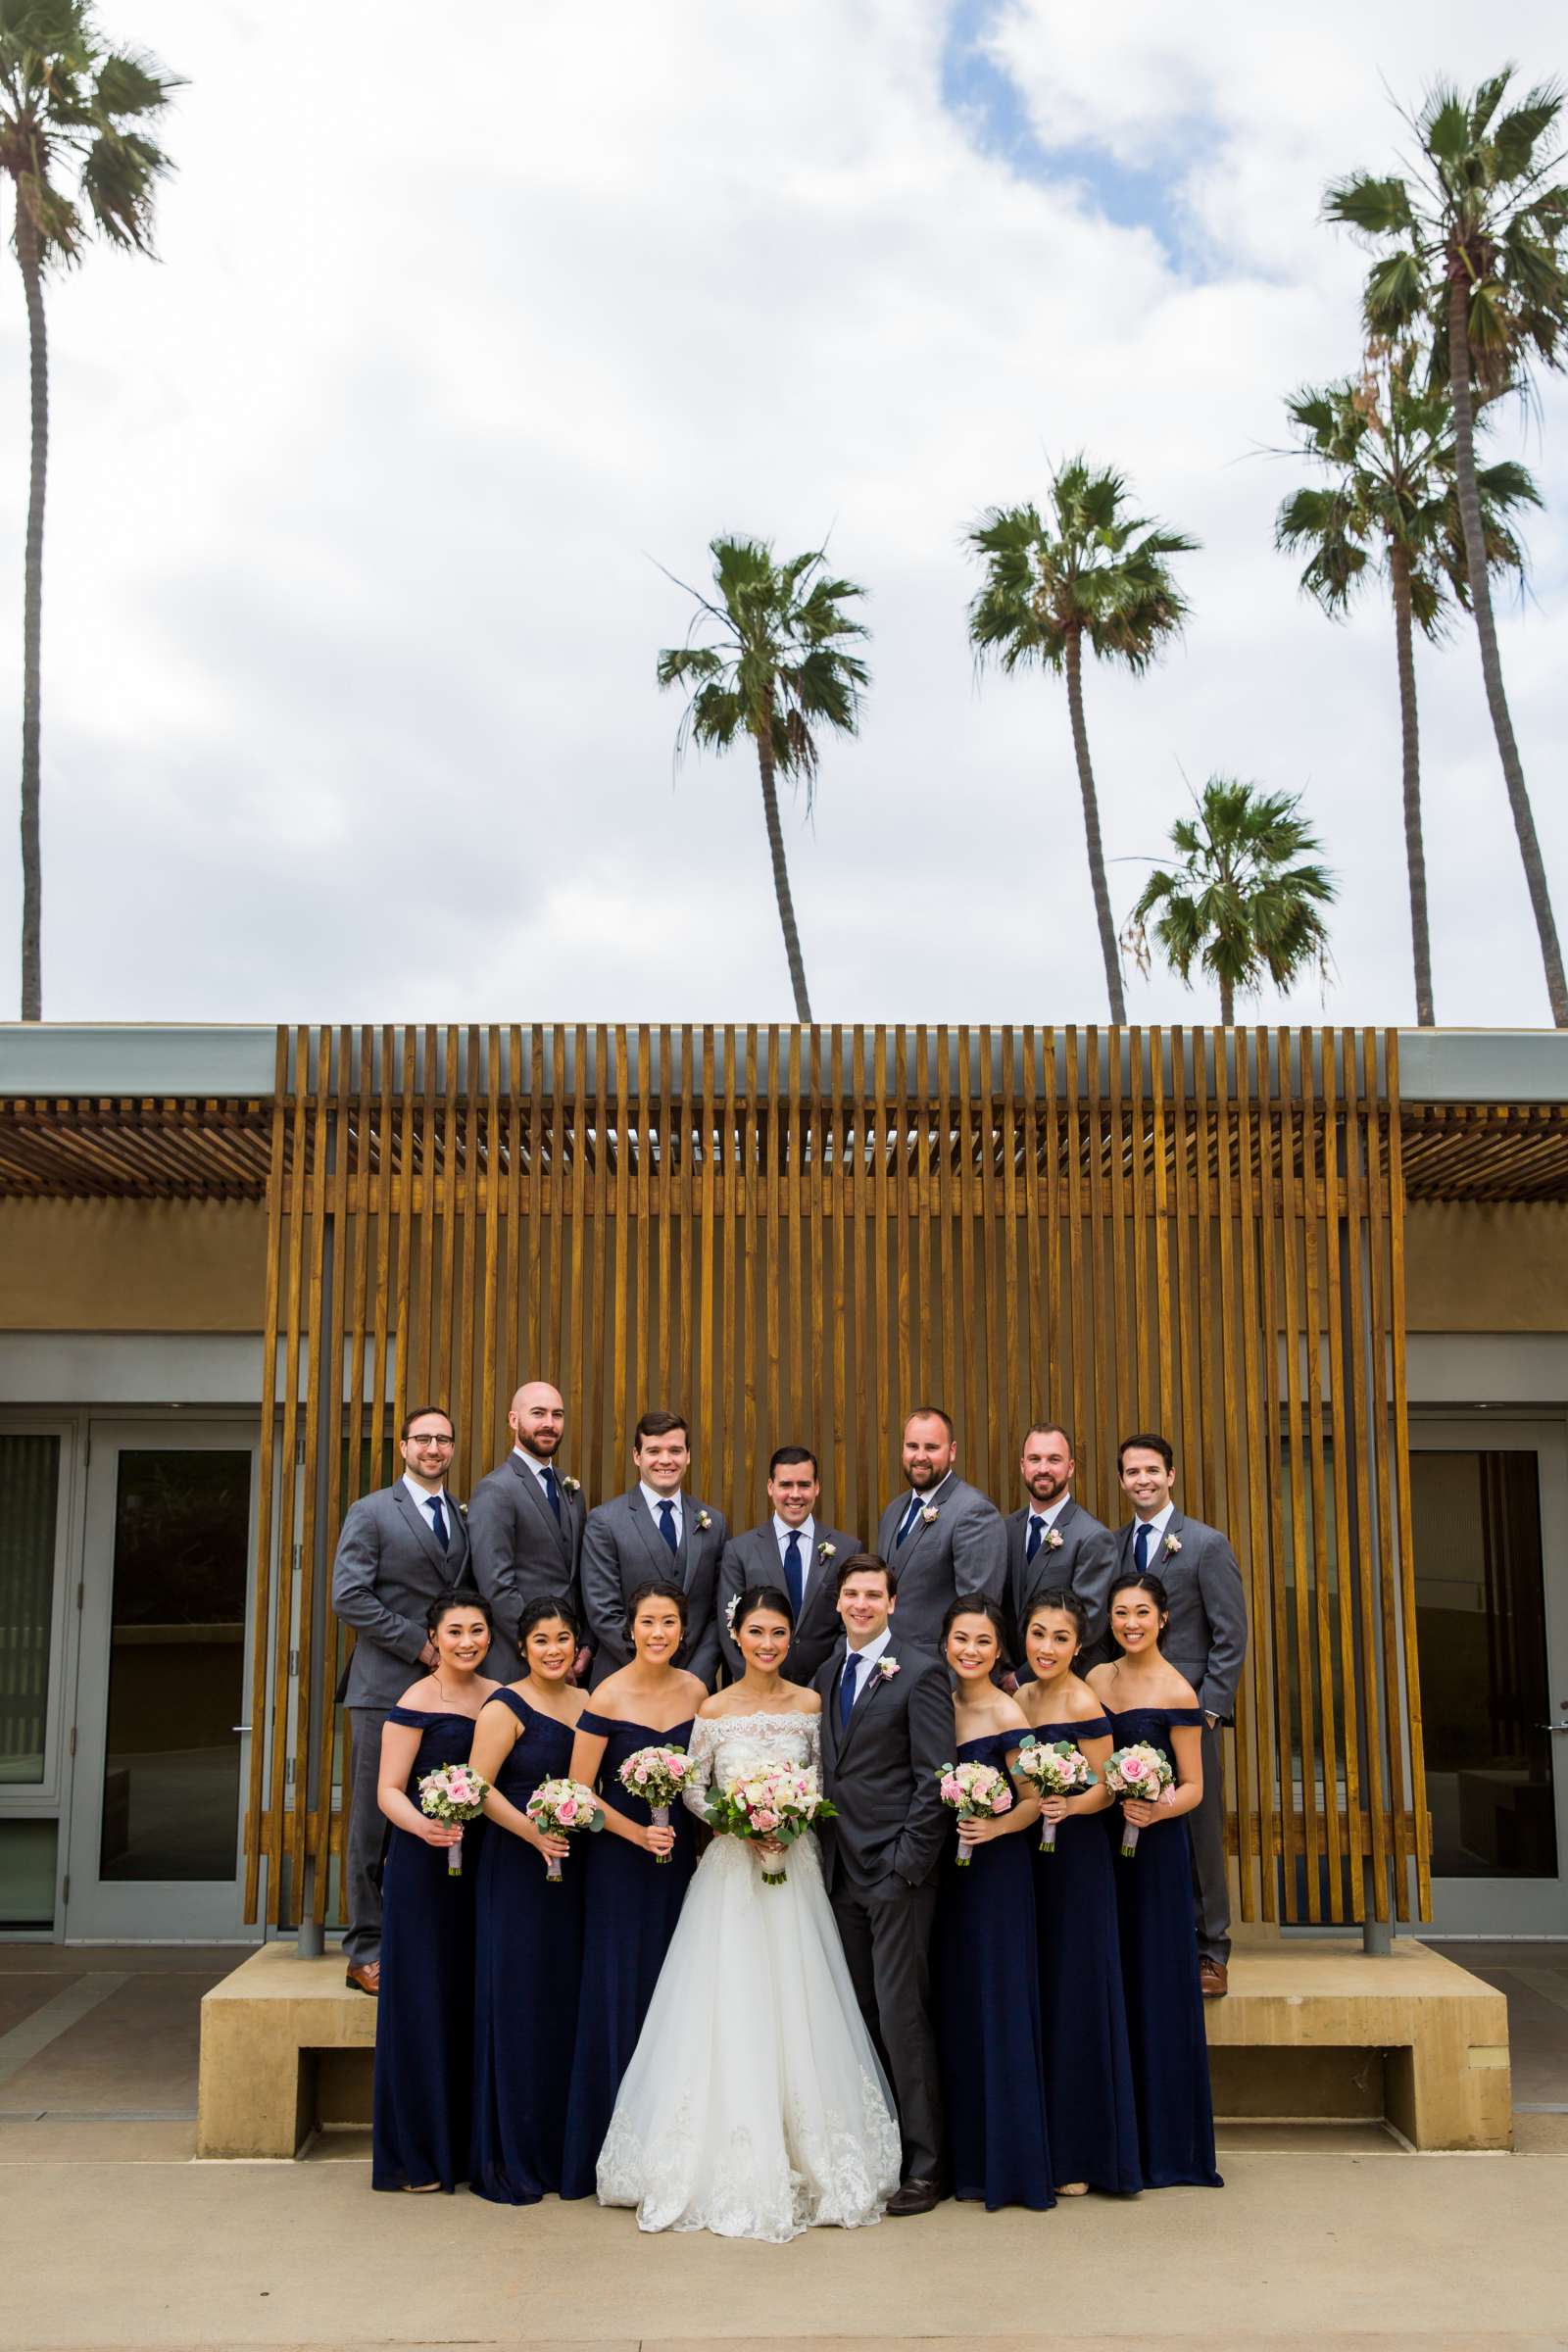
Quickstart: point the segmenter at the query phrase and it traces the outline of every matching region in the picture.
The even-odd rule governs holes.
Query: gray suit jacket
[[[1227,1537],[1220,1531],[1174,1510],[1163,1538],[1149,1565],[1166,1587],[1170,1604],[1169,1622],[1161,1641],[1162,1654],[1192,1683],[1203,1710],[1226,1722],[1233,1720],[1236,1690],[1247,1649],[1248,1628],[1245,1592],[1239,1565]],[[1117,1571],[1133,1569],[1136,1520],[1117,1530]],[[1173,1537],[1181,1548],[1171,1553],[1165,1545]]]
[[[838,1809],[837,1818],[821,1825],[824,1874],[830,1890],[840,1868],[856,1886],[870,1887],[895,1873],[909,1886],[920,1886],[933,1875],[941,1858],[946,1823],[938,1777],[943,1765],[954,1760],[956,1737],[951,1680],[945,1664],[901,1639],[896,1611],[889,1649],[861,1683],[846,1731],[840,1728],[838,1687],[846,1652],[842,1641],[818,1672],[814,1685],[822,1700],[823,1791]],[[894,1659],[900,1670],[887,1676],[879,1668]]]
[[[581,1595],[596,1652],[590,1679],[592,1688],[631,1658],[625,1623],[632,1592],[655,1580],[680,1583],[688,1600],[687,1634],[679,1662],[712,1690],[716,1680],[720,1654],[714,1611],[717,1575],[729,1529],[722,1515],[690,1494],[682,1494],[682,1544],[673,1559],[638,1487],[588,1513],[581,1551]],[[697,1523],[705,1514],[710,1524],[705,1529]]]
[[[356,1630],[357,1641],[344,1683],[343,1700],[348,1706],[391,1707],[416,1678],[426,1636],[424,1621],[430,1602],[445,1592],[472,1589],[469,1543],[462,1507],[448,1497],[449,1547],[444,1555],[425,1514],[416,1510],[402,1480],[354,1502],[344,1519],[334,1559],[331,1599],[337,1619]]]
[[[836,1604],[836,1579],[844,1562],[862,1548],[858,1538],[816,1521],[807,1575],[803,1608],[785,1669],[789,1681],[809,1686],[844,1632]],[[725,1614],[728,1604],[752,1585],[766,1584],[785,1590],[781,1558],[770,1517],[760,1526],[732,1539],[725,1547],[719,1571],[716,1613],[721,1651],[730,1675],[738,1680],[745,1664],[729,1632]],[[831,1546],[831,1557],[822,1558],[823,1546]]]
[[[1058,1548],[1042,1542],[1031,1564],[1024,1561],[1029,1504],[1007,1516],[1007,1611],[1014,1635],[1013,1652],[1021,1678],[1029,1675],[1022,1640],[1028,1609],[1037,1593],[1054,1589],[1070,1589],[1083,1603],[1089,1622],[1086,1649],[1097,1642],[1104,1630],[1109,1582],[1116,1565],[1116,1540],[1110,1531],[1070,1496],[1051,1530],[1062,1538]]]
[[[559,1524],[538,1479],[514,1451],[476,1486],[469,1503],[468,1526],[474,1581],[495,1614],[495,1633],[485,1671],[501,1681],[515,1681],[521,1672],[519,1622],[523,1604],[542,1594],[561,1599],[581,1619],[579,1570],[586,1507],[581,1492],[563,1492]]]
[[[895,1626],[901,1644],[940,1653],[942,1625],[948,1606],[958,1593],[983,1592],[1001,1605],[1004,1597],[1007,1558],[1004,1523],[992,1500],[952,1472],[924,1500],[937,1508],[934,1523],[918,1518],[902,1546],[896,1546],[895,1538],[909,1496],[907,1488],[886,1506],[879,1523],[877,1551],[896,1568],[898,1587]]]

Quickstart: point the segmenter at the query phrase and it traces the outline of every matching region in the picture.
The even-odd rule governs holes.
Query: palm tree
[[[1568,986],[1542,855],[1503,685],[1492,607],[1475,448],[1476,403],[1526,388],[1532,363],[1561,367],[1568,336],[1568,185],[1552,179],[1562,94],[1553,84],[1540,84],[1503,112],[1511,67],[1465,95],[1447,83],[1435,86],[1411,124],[1421,151],[1412,176],[1354,173],[1326,191],[1326,214],[1380,249],[1363,297],[1367,324],[1376,335],[1403,334],[1423,325],[1430,335],[1434,376],[1451,387],[1457,487],[1467,568],[1488,699],[1541,946],[1553,1022],[1568,1027]]]
[[[154,186],[170,161],[140,127],[160,114],[177,82],[145,59],[109,49],[98,31],[90,0],[0,0],[0,169],[13,185],[16,207],[14,242],[24,290],[30,345],[31,453],[24,565],[23,755],[21,800],[24,893],[22,944],[22,1018],[41,1019],[40,679],[42,548],[48,442],[48,380],[43,283],[48,270],[75,264],[94,229],[115,245],[150,253]]]
[[[985,564],[985,580],[969,607],[968,631],[978,662],[993,656],[1005,673],[1034,662],[1066,675],[1072,739],[1081,793],[1088,858],[1112,1021],[1126,1024],[1125,998],[1105,876],[1097,795],[1083,709],[1082,655],[1085,638],[1094,654],[1141,674],[1181,627],[1188,612],[1165,559],[1197,548],[1197,542],[1124,511],[1127,492],[1124,478],[1110,469],[1094,469],[1082,454],[1065,463],[1052,477],[1049,521],[1031,505],[988,510],[966,535],[970,549]]]
[[[1300,584],[1332,617],[1343,617],[1357,590],[1380,572],[1389,581],[1395,616],[1402,746],[1403,804],[1418,1024],[1431,1027],[1435,1020],[1421,810],[1419,731],[1413,649],[1415,626],[1431,641],[1445,634],[1453,602],[1469,605],[1468,575],[1457,491],[1452,410],[1444,387],[1412,384],[1412,346],[1373,343],[1362,376],[1299,392],[1287,404],[1301,451],[1329,475],[1327,485],[1300,488],[1282,503],[1275,530],[1279,548],[1308,554]],[[1524,572],[1524,555],[1505,518],[1519,506],[1542,503],[1535,483],[1524,466],[1506,461],[1478,470],[1488,569]]]
[[[821,576],[826,551],[813,551],[775,564],[770,544],[752,539],[719,537],[711,541],[714,598],[689,589],[699,609],[693,626],[711,624],[719,642],[662,650],[658,659],[659,686],[686,685],[692,693],[677,735],[677,760],[689,742],[722,751],[746,732],[756,747],[776,898],[798,1018],[804,1024],[812,1020],[788,874],[778,805],[777,780],[805,781],[808,816],[811,809],[820,758],[813,726],[819,722],[850,735],[858,731],[858,700],[869,673],[849,644],[869,634],[841,609],[866,592],[847,579]]]
[[[1254,993],[1268,980],[1284,992],[1311,962],[1328,978],[1328,931],[1318,908],[1334,901],[1338,888],[1327,868],[1306,862],[1321,847],[1298,813],[1299,800],[1218,775],[1206,781],[1195,818],[1180,818],[1171,828],[1171,842],[1181,861],[1177,870],[1157,870],[1151,876],[1128,922],[1125,944],[1143,971],[1150,970],[1149,925],[1154,914],[1153,934],[1170,965],[1189,988],[1196,963],[1219,983],[1222,1023],[1234,1025],[1236,992]]]

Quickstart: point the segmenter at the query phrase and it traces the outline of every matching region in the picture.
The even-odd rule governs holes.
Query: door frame
[[[243,1818],[252,1733],[247,1721],[255,1640],[254,1583],[260,1466],[260,1429],[256,1414],[181,1408],[162,1416],[95,1412],[85,1418],[76,1644],[72,1720],[74,1761],[64,1806],[58,1934],[64,1942],[248,1942],[255,1939],[243,1927]],[[234,1875],[232,1880],[102,1882],[98,1877],[107,1740],[118,1459],[122,1450],[247,1451],[251,1466],[247,1532]]]
[[[1561,1414],[1487,1404],[1479,1407],[1412,1410],[1409,1426],[1410,1450],[1532,1452],[1537,1458],[1540,1496],[1548,1721],[1568,1719],[1568,1430]],[[1559,1937],[1568,1933],[1568,1739],[1551,1745],[1558,1869],[1555,1879],[1432,1878],[1433,1922],[1421,1933],[1448,1938]]]

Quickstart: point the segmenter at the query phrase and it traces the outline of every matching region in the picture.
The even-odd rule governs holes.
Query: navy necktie
[[[543,1473],[543,1482],[547,1497],[559,1523],[562,1515],[561,1487],[552,1466],[546,1464]]]
[[[1147,1573],[1150,1543],[1152,1530],[1149,1522],[1140,1522],[1136,1531],[1134,1546],[1135,1562],[1137,1573],[1141,1576]]]
[[[921,1506],[921,1499],[918,1493],[911,1494],[896,1537],[896,1547],[901,1546],[915,1525]]]
[[[858,1671],[861,1661],[858,1653],[850,1650],[847,1656],[840,1687],[840,1715],[841,1733],[847,1730],[856,1699]]]
[[[449,1546],[449,1535],[440,1494],[432,1494],[426,1497],[426,1505],[431,1515],[432,1529],[444,1554]]]
[[[1043,1541],[1045,1532],[1045,1520],[1041,1514],[1031,1513],[1029,1519],[1025,1554],[1026,1564],[1032,1562]]]
[[[667,1498],[661,1500],[658,1507],[660,1512],[660,1533],[672,1555],[678,1556],[678,1540],[673,1521],[673,1501]]]
[[[785,1548],[783,1563],[788,1596],[797,1621],[801,1612],[804,1594],[804,1576],[799,1530],[792,1530]]]

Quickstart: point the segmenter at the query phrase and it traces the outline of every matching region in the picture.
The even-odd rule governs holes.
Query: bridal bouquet
[[[973,1760],[946,1764],[938,1770],[942,1800],[954,1810],[958,1819],[999,1817],[1011,1808],[1015,1799],[1012,1785],[1006,1771]],[[973,1857],[960,1839],[956,1860],[958,1867],[968,1867]]]
[[[822,1794],[818,1773],[810,1767],[773,1767],[752,1774],[743,1774],[710,1795],[706,1813],[716,1831],[784,1847],[797,1840],[813,1822],[835,1817],[837,1808]],[[775,1865],[763,1864],[763,1886],[784,1885],[787,1875],[781,1856]]]
[[[462,1825],[479,1816],[491,1785],[466,1765],[445,1765],[420,1778],[417,1784],[421,1813],[432,1819]],[[461,1838],[448,1849],[448,1876],[461,1876],[463,1867]]]
[[[1118,1798],[1132,1797],[1154,1803],[1175,1777],[1170,1763],[1163,1751],[1145,1741],[1115,1750],[1104,1765],[1105,1784]],[[1120,1851],[1123,1857],[1131,1857],[1137,1847],[1139,1829],[1123,1821]]]
[[[630,1754],[619,1767],[617,1777],[624,1790],[648,1802],[656,1826],[668,1827],[672,1803],[679,1797],[693,1772],[693,1758],[683,1749],[663,1744],[652,1744]],[[662,1852],[656,1860],[666,1865],[670,1855]]]
[[[528,1799],[523,1810],[537,1828],[561,1837],[602,1830],[604,1812],[593,1789],[568,1778],[556,1778],[543,1781]],[[560,1859],[548,1858],[547,1876],[551,1883],[560,1883],[563,1875]]]
[[[1070,1796],[1093,1788],[1097,1775],[1080,1749],[1070,1740],[1040,1742],[1031,1736],[1022,1740],[1015,1765],[1017,1774],[1038,1788],[1043,1796]],[[1043,1823],[1040,1844],[1043,1853],[1054,1853],[1057,1823],[1049,1819]]]

